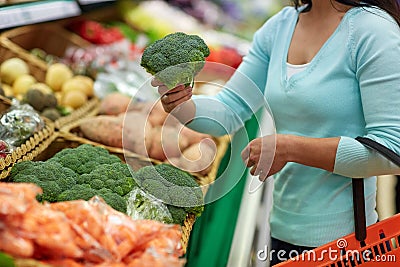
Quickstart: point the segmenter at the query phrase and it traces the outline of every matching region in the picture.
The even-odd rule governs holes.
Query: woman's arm
[[[292,135],[276,134],[278,135],[265,136],[252,140],[242,152],[242,157],[247,166],[251,167],[250,174],[259,176],[262,181],[281,170],[288,162],[293,162],[312,167],[323,169],[332,172],[334,168],[336,153],[340,137],[326,138],[315,138]]]

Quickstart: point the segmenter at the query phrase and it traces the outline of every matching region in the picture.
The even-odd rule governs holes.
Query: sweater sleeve
[[[233,133],[242,127],[247,120],[263,106],[268,109],[264,94],[266,84],[270,55],[269,50],[271,47],[273,35],[275,34],[275,28],[276,22],[279,18],[279,12],[264,24],[254,35],[252,43],[249,52],[243,59],[241,64],[221,91],[215,96],[194,96],[193,98],[196,108],[195,119],[186,126],[200,132],[205,132],[217,136]]]
[[[400,154],[400,28],[388,14],[380,10],[372,8],[366,8],[356,14],[350,22],[350,48],[352,52],[352,58],[355,69],[355,74],[359,84],[361,98],[365,122],[365,136],[372,139]],[[341,175],[355,178],[400,173],[400,168],[395,165],[376,152],[366,148],[352,137],[341,136],[337,151],[334,172]]]

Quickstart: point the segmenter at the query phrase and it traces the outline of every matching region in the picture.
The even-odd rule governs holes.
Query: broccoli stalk
[[[202,38],[196,35],[189,35],[182,32],[176,32],[171,34],[170,34],[161,39],[156,41],[148,46],[143,52],[141,60],[141,66],[145,68],[147,72],[153,75],[171,89],[180,84],[193,85],[194,77],[204,66],[205,58],[209,56],[210,50]]]

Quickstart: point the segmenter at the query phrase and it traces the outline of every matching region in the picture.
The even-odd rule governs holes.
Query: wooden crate
[[[63,57],[68,47],[86,47],[91,44],[77,35],[64,29],[62,26],[52,23],[46,23],[34,25],[24,26],[5,31],[0,36],[0,59],[5,60],[14,57],[18,57],[26,61],[29,65],[31,74],[39,81],[44,81],[46,71],[48,66],[46,62],[29,53],[34,48],[39,48],[43,50],[47,53],[59,57]]]
[[[43,118],[45,125],[40,131],[36,132],[22,144],[14,149],[13,151],[4,158],[0,158],[0,180],[5,179],[9,174],[13,165],[20,161],[31,160],[47,148],[52,142],[56,137],[55,127],[53,122],[45,118]],[[0,113],[1,115],[10,107],[11,103],[7,98],[0,96]]]

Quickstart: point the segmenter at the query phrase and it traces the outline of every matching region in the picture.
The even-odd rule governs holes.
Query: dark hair
[[[400,26],[400,9],[399,2],[396,0],[365,0],[361,1],[351,0],[331,0],[343,4],[356,7],[367,7],[374,6],[379,8],[385,11],[392,16],[399,26]],[[296,8],[304,4],[308,4],[308,7],[303,11],[307,11],[311,9],[312,5],[312,0],[292,0]]]

